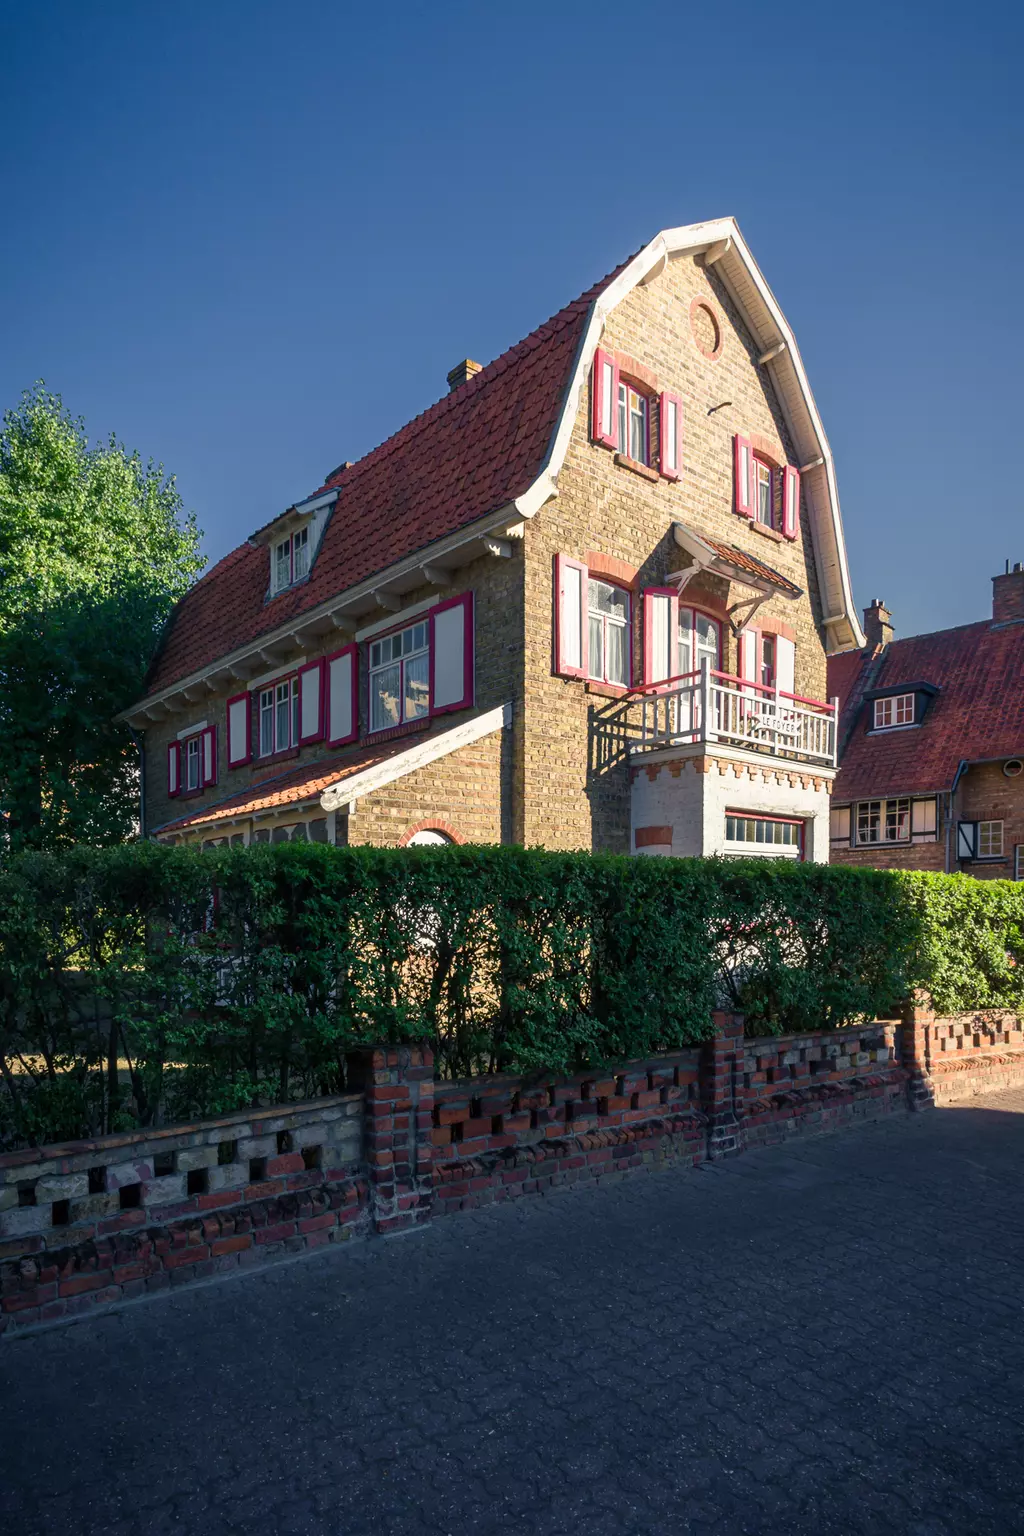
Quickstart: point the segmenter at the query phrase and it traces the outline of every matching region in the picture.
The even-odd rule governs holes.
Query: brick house
[[[465,361],[449,374],[450,393],[358,462],[339,465],[317,490],[258,530],[196,583],[172,614],[142,699],[123,716],[144,740],[144,832],[162,839],[210,842],[295,839],[380,844],[456,840],[682,855],[726,851],[828,859],[828,798],[835,766],[836,709],[825,701],[826,653],[864,643],[852,601],[832,458],[793,336],[735,222],[728,219],[661,232],[635,256],[487,367]]]
[[[1024,570],[1020,563],[993,578],[992,619],[895,641],[890,614],[878,598],[864,611],[865,648],[828,659],[829,690],[840,697],[840,770],[833,790],[831,861],[876,867],[965,872],[980,878],[1024,879]]]

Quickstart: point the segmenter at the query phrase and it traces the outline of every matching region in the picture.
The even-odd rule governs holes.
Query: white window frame
[[[183,788],[186,793],[195,792],[202,788],[202,748],[201,735],[197,734],[186,739],[183,744],[185,761],[183,775]]]
[[[424,618],[412,624],[371,641],[369,648],[369,734],[375,734],[429,716],[430,623]],[[410,711],[407,684],[409,664],[425,658],[427,662],[427,692],[421,707]],[[379,685],[380,676],[396,667],[399,674],[397,718],[386,718],[382,712],[386,707]],[[406,650],[406,636],[410,642]]]
[[[753,488],[755,520],[763,526],[775,530],[775,477],[770,465],[755,457],[753,461]],[[767,489],[767,517],[763,515],[762,496],[762,489]]]
[[[724,851],[733,855],[789,858],[798,861],[804,858],[805,823],[798,819],[772,816],[762,813],[726,811]],[[757,836],[758,831],[766,832],[770,828],[772,836]],[[743,836],[734,835],[742,830]]]
[[[874,799],[856,803],[855,821],[856,847],[873,847],[889,845],[908,845],[911,841],[911,798],[905,796],[887,799]],[[878,836],[862,836],[862,830],[869,830],[872,823],[877,827]],[[906,829],[900,836],[901,825]]]
[[[977,825],[977,846],[976,859],[1002,858],[1004,854],[1005,839],[1004,832],[1004,821],[1000,820],[979,821]]]
[[[272,595],[276,595],[294,585],[308,575],[310,564],[310,529],[307,524],[272,545],[271,553],[272,571]]]
[[[588,649],[588,675],[590,679],[614,686],[629,687],[631,682],[632,657],[631,652],[632,612],[630,590],[620,584],[602,577],[590,575],[588,580],[587,599]],[[625,676],[621,678],[608,677],[608,629],[624,631],[623,659]],[[621,619],[598,608],[593,601],[595,587],[605,587],[620,593],[625,600],[625,616]],[[593,620],[601,624],[601,649],[602,666],[600,671],[595,669],[595,647],[590,639],[590,625]]]
[[[722,668],[722,645],[721,624],[718,619],[698,608],[680,605],[677,622],[675,675],[682,676],[700,672],[702,662],[705,657],[711,662],[711,672],[719,672]],[[709,646],[698,639],[697,617],[704,619],[713,627],[715,635],[715,656],[711,658]],[[683,658],[689,650],[689,664]]]
[[[873,730],[886,730],[914,724],[916,713],[914,692],[904,693],[874,700]]]
[[[299,682],[297,674],[291,674],[259,689],[257,703],[258,731],[258,756],[263,760],[299,746]]]
[[[618,451],[635,462],[650,466],[651,455],[650,434],[650,402],[647,396],[625,380],[619,381],[616,417],[616,427]],[[640,437],[641,453],[633,453],[633,431],[635,425]]]

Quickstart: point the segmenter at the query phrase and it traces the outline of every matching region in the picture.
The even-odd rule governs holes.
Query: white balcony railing
[[[787,759],[829,766],[836,764],[838,700],[825,704],[706,669],[638,690],[641,713],[639,742],[634,742],[634,750],[648,750],[669,745],[721,742]]]

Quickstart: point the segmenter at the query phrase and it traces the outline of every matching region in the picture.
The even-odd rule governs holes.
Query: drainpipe
[[[139,836],[142,841],[146,838],[145,815],[145,791],[146,785],[145,772],[144,736],[133,727],[127,726],[139,753]]]
[[[961,760],[959,764],[950,789],[946,797],[947,805],[945,844],[946,849],[945,860],[945,870],[947,874],[952,872],[952,840],[954,833],[955,799],[957,788],[961,778],[968,768],[968,760]]]

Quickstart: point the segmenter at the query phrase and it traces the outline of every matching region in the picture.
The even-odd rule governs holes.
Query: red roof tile
[[[780,573],[757,558],[734,545],[718,541],[703,533],[698,536],[723,559],[737,568],[775,585],[783,592],[787,592],[795,597],[801,595],[801,589]]]
[[[833,797],[840,802],[866,797],[950,789],[961,761],[981,761],[1024,754],[1024,624],[994,625],[987,621],[891,642],[882,653],[852,652],[828,659],[828,692],[848,701],[846,725],[849,731]],[[924,681],[940,689],[929,703],[921,727],[870,735],[865,729],[864,692]]]
[[[147,682],[147,694],[174,683],[442,537],[457,532],[522,494],[538,476],[547,455],[591,302],[617,274],[619,268],[461,386],[440,400],[359,461],[335,471],[322,489],[341,488],[309,581],[267,602],[270,570],[267,549],[244,544],[220,561],[183,598],[172,615]]]
[[[318,798],[327,787],[408,750],[411,743],[406,739],[400,739],[393,742],[371,745],[338,758],[324,759],[292,769],[254,785],[214,805],[207,804],[155,830],[161,835],[215,825],[220,822]]]

